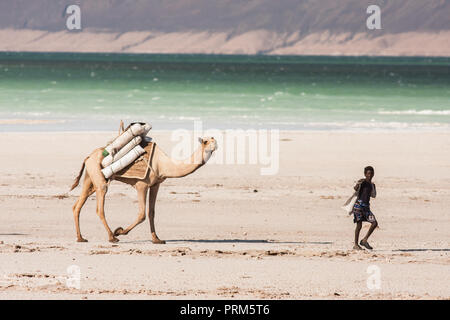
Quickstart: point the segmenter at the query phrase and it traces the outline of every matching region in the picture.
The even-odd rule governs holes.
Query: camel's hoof
[[[154,240],[152,240],[152,243],[155,244],[165,244],[166,242],[166,241],[158,239]]]
[[[118,236],[123,234],[123,229],[122,227],[118,227],[114,232],[114,236]]]
[[[77,238],[77,242],[87,242],[89,241],[83,238],[79,238],[78,240]]]
[[[108,241],[114,243],[120,242],[118,241],[120,240],[115,237],[114,237]]]

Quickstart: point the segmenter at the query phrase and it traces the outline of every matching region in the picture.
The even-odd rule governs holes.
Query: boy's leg
[[[367,248],[368,249],[373,249],[369,244],[367,240],[374,230],[378,225],[377,221],[374,218],[372,222],[371,220],[371,225],[365,237],[361,240],[360,244]]]
[[[375,222],[372,222],[370,227],[366,235],[362,240],[363,242],[367,242],[368,239],[378,225],[377,221],[373,221]]]
[[[361,248],[358,243],[360,231],[362,227],[362,221],[360,221],[356,223],[355,234],[355,238],[354,249],[361,249]]]

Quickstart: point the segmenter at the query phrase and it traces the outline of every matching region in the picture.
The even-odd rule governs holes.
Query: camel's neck
[[[205,163],[209,159],[205,159],[203,154],[204,154],[203,148],[201,145],[191,156],[190,158],[183,161],[179,161],[171,159],[165,153],[160,150],[155,154],[154,163],[157,163],[159,176],[166,178],[177,178],[187,176],[195,171]]]

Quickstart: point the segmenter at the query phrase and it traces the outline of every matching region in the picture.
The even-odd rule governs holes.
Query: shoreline
[[[231,53],[226,54],[216,53],[156,53],[134,52],[119,52],[97,51],[90,52],[76,51],[30,51],[0,50],[0,61],[41,61],[32,56],[28,57],[24,56],[19,59],[12,59],[7,55],[28,55],[41,54],[44,60],[49,60],[53,62],[64,61],[69,61],[72,59],[62,59],[57,55],[64,54],[68,56],[72,55],[89,56],[95,57],[96,55],[103,58],[97,62],[115,62],[111,57],[118,57],[122,56],[135,57],[183,57],[183,62],[189,61],[189,57],[192,57],[193,61],[198,62],[205,62],[205,61],[197,61],[194,57],[196,56],[213,58],[212,60],[205,63],[216,62],[214,58],[228,59],[245,57],[252,58],[261,61],[247,61],[247,63],[253,63],[274,62],[278,63],[282,62],[289,63],[289,59],[305,58],[317,59],[317,61],[305,61],[302,63],[314,63],[323,64],[318,59],[327,59],[327,63],[335,63],[329,59],[345,58],[352,59],[358,59],[357,64],[361,63],[360,58],[367,58],[367,62],[374,64],[382,64],[388,62],[393,63],[389,59],[399,60],[403,58],[409,60],[424,59],[420,63],[425,63],[431,65],[442,62],[434,62],[429,59],[443,60],[442,63],[449,63],[450,55],[438,55],[434,56],[418,55],[370,55],[344,54],[340,55],[324,54],[253,54]],[[147,62],[149,61],[139,59],[127,61],[133,63]],[[279,58],[287,60],[279,62]],[[112,60],[105,60],[108,56]],[[84,61],[98,61],[88,59]]]
[[[246,128],[238,127],[240,128],[218,129],[213,129],[224,133],[228,130],[272,130],[277,130],[281,133],[325,134],[329,133],[356,134],[449,134],[449,128],[429,129],[353,129],[355,130],[347,129],[326,129],[306,130],[302,129],[294,130],[283,129],[261,128],[250,127]],[[31,130],[25,131],[4,131],[0,130],[0,133],[7,134],[92,134],[94,133],[103,134],[115,133],[119,130],[83,130],[61,131],[35,131]],[[149,134],[153,132],[162,134],[167,133],[171,133],[177,129],[151,129]],[[182,127],[178,129],[187,130],[189,132],[193,132],[195,131]],[[205,132],[210,129],[204,129]]]

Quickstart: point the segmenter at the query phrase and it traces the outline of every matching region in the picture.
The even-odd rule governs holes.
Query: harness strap
[[[163,180],[163,178],[156,173],[156,172],[151,165],[151,161],[152,162],[155,149],[155,143],[152,143],[152,149],[148,163],[146,160],[145,162],[146,166],[153,172],[158,180]],[[136,161],[143,161],[146,159],[142,156]],[[149,164],[150,162],[150,166]]]

